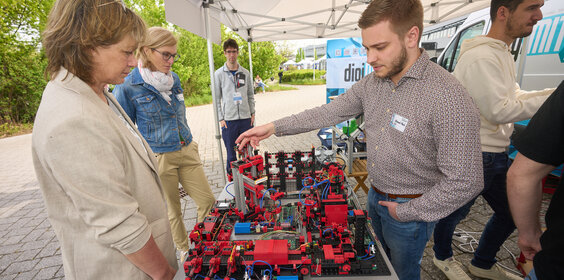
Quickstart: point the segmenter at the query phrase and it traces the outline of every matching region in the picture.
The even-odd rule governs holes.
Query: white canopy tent
[[[296,65],[296,62],[293,60],[289,60],[283,63],[284,66],[291,65]]]
[[[268,41],[319,38],[331,38],[360,37],[360,30],[357,25],[358,18],[371,0],[318,0],[314,1],[302,0],[164,0],[166,17],[168,21],[208,40],[208,48],[209,68],[211,79],[212,96],[215,96],[214,87],[214,67],[212,47],[212,42],[220,45],[221,35],[220,23],[235,31],[248,42],[249,57],[251,60],[251,41]],[[424,8],[424,25],[436,23],[460,16],[489,6],[490,0],[421,0]],[[217,111],[214,97],[214,115],[216,122],[216,136],[221,164],[223,161]],[[250,70],[252,76],[252,60]]]

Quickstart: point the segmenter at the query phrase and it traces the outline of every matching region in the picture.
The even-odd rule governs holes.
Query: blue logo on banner
[[[562,63],[564,60],[564,14],[559,15],[551,16],[543,19],[536,24],[530,37],[530,46],[527,55],[537,55],[558,54]]]

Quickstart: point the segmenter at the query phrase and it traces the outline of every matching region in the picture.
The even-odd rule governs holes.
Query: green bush
[[[31,133],[33,128],[33,123],[22,123],[20,124],[12,122],[7,122],[0,124],[0,138],[8,137],[13,136],[29,133]]]
[[[321,85],[326,84],[326,80],[324,79],[318,79],[314,80],[311,78],[307,79],[300,79],[294,80],[288,83],[288,84],[295,85]]]
[[[303,69],[299,70],[294,70],[284,71],[283,73],[282,82],[284,83],[288,83],[292,84],[293,81],[298,80],[303,80],[312,79],[313,81],[313,69]],[[315,73],[315,80],[319,79],[326,74],[326,70],[316,70]]]
[[[285,85],[274,84],[270,84],[266,89],[267,92],[285,91],[288,90],[297,90],[297,88],[293,87],[283,86]],[[254,92],[256,93],[260,92],[260,88],[258,88],[259,90]]]
[[[188,107],[202,105],[207,104],[211,104],[212,102],[212,98],[211,94],[206,94],[204,95],[190,95],[185,98],[185,105]]]

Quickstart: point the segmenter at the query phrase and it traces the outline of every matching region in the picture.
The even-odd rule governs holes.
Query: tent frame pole
[[[249,63],[249,68],[251,79],[251,81],[254,81],[253,67],[252,60],[251,43],[250,39],[248,42],[248,47]]]
[[[221,138],[219,126],[218,113],[217,111],[218,105],[215,98],[218,93],[215,90],[215,81],[214,72],[215,74],[213,52],[211,37],[212,38],[210,21],[209,10],[209,3],[207,0],[203,0],[204,19],[205,23],[208,56],[211,87],[213,106],[214,117],[215,123],[214,125],[215,129],[215,137],[217,144],[219,157],[221,165],[220,168],[223,180],[223,185],[225,185],[227,181],[226,174],[225,166],[225,162],[223,156]]]

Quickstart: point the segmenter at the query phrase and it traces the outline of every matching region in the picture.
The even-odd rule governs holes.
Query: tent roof
[[[289,60],[284,63],[282,64],[285,65],[293,65],[297,63],[293,60]]]
[[[360,37],[360,30],[357,25],[358,18],[371,0],[318,0],[314,1],[302,0],[165,0],[166,20],[200,36],[205,38],[202,7],[209,2],[212,32],[212,41],[219,43],[220,37],[220,22],[236,32],[248,41],[269,41],[316,38],[329,38]],[[451,19],[489,6],[490,0],[422,0],[424,11],[424,24],[427,25]]]

